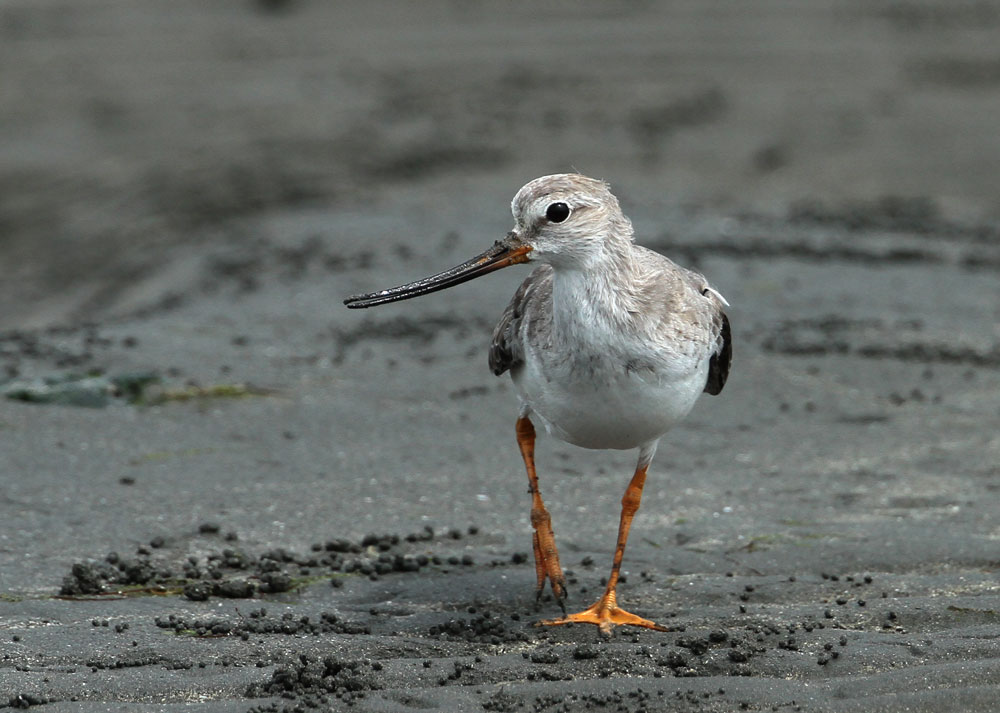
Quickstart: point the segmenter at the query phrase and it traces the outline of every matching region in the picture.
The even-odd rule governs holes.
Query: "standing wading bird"
[[[511,203],[516,227],[482,254],[445,272],[394,288],[347,298],[349,308],[363,308],[410,298],[444,289],[508,266],[528,262],[541,263],[520,286],[495,327],[489,353],[489,365],[497,377],[509,370],[521,404],[515,432],[530,484],[533,544],[539,598],[547,580],[565,616],[541,624],[594,623],[606,634],[616,625],[625,624],[660,630],[667,629],[617,606],[616,587],[631,523],[638,508],[648,468],[661,437],[690,411],[701,392],[720,394],[732,363],[730,325],[722,307],[729,305],[703,276],[633,242],[633,227],[606,183],[574,173],[537,177],[519,190]],[[541,498],[535,469],[533,416],[540,420],[549,434],[574,445],[592,449],[640,449],[635,472],[623,496],[617,543],[607,587],[597,603],[581,612],[565,615],[566,589],[549,514]]]

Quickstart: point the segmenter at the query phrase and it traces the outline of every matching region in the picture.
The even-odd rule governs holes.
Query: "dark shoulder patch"
[[[530,286],[531,280],[530,276],[520,286],[507,306],[494,330],[488,356],[489,365],[494,375],[499,376],[520,363],[521,357],[518,341],[518,334],[526,296]]]
[[[547,299],[551,291],[551,267],[541,264],[520,285],[502,315],[494,330],[488,356],[490,369],[498,376],[511,369],[515,369],[523,363],[524,349],[521,340],[522,323],[526,311],[532,300]]]
[[[499,376],[506,372],[515,365],[515,359],[514,354],[507,340],[503,339],[498,340],[495,335],[494,341],[491,344],[488,355],[488,360],[490,368],[494,375]]]
[[[719,347],[710,359],[708,378],[704,390],[711,395],[718,395],[722,390],[728,378],[732,357],[732,345],[730,323],[725,313],[720,312],[721,320],[721,327],[719,337]]]

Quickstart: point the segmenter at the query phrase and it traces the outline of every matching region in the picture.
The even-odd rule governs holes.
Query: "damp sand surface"
[[[336,710],[637,711],[992,711],[1000,692],[998,545],[1000,229],[996,188],[1000,10],[987,3],[762,4],[753,15],[707,9],[702,3],[546,5],[500,10],[436,3],[339,8],[301,1],[137,8],[120,1],[75,11],[55,2],[12,2],[0,9],[0,61],[12,100],[2,102],[0,293],[0,705],[65,710],[293,711],[318,706]],[[731,303],[735,356],[730,382],[662,441],[629,542],[618,596],[625,607],[670,627],[669,632],[533,626],[560,611],[548,595],[535,603],[527,485],[514,439],[515,394],[485,367],[490,329],[524,273],[514,269],[417,301],[359,313],[341,308],[342,297],[436,272],[482,250],[511,227],[506,202],[530,177],[573,168],[611,180],[643,243],[705,273]],[[634,453],[584,451],[542,436],[537,451],[540,479],[570,583],[570,607],[585,608],[601,592]]]

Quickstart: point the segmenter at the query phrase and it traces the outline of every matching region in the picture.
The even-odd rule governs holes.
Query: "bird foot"
[[[542,626],[553,626],[574,623],[588,623],[597,625],[602,634],[608,635],[614,626],[621,625],[627,625],[643,627],[659,631],[669,631],[669,629],[647,619],[643,618],[623,610],[605,596],[586,610],[556,619],[539,621],[537,625]]]

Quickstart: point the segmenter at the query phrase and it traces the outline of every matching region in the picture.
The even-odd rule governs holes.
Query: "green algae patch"
[[[183,584],[175,583],[168,585],[159,584],[151,586],[133,585],[123,585],[115,586],[104,591],[86,594],[59,594],[53,595],[49,598],[67,601],[95,601],[129,599],[145,597],[152,597],[175,596],[183,594]]]
[[[193,385],[178,389],[164,389],[156,393],[151,393],[144,403],[148,405],[155,405],[174,402],[204,401],[218,399],[238,399],[274,395],[273,391],[244,384],[220,384],[204,386]]]
[[[61,373],[32,378],[10,380],[0,384],[0,394],[9,399],[28,403],[93,408],[102,408],[113,405],[153,406],[173,402],[197,402],[221,399],[235,399],[273,395],[273,391],[241,383],[228,383],[205,385],[192,385],[176,388],[166,387],[156,371],[131,372],[111,375],[98,371],[85,373]]]

